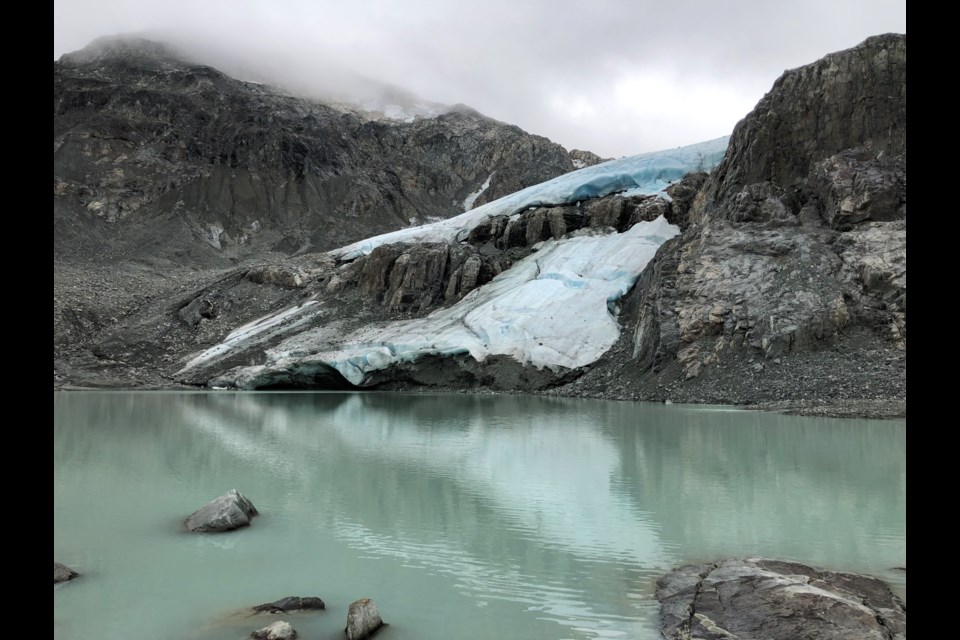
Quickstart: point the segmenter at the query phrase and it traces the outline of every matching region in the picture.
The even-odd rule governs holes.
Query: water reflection
[[[905,563],[905,423],[816,420],[750,412],[508,396],[370,394],[62,394],[55,395],[55,547],[67,545],[67,535],[95,534],[97,524],[76,522],[80,509],[65,502],[85,499],[84,484],[99,487],[122,483],[158,491],[150,507],[181,515],[235,485],[251,497],[265,515],[248,534],[210,552],[248,555],[261,544],[281,559],[290,546],[291,562],[305,562],[293,549],[303,535],[330,536],[355,557],[331,560],[351,566],[370,558],[418,573],[449,591],[428,594],[431,603],[483,621],[476,637],[495,637],[499,624],[514,637],[656,637],[653,578],[677,563],[726,555],[771,555],[872,573]],[[414,615],[425,616],[423,599],[401,585],[381,587]],[[103,519],[118,519],[107,504],[92,509]],[[396,637],[429,637],[422,627],[412,634],[395,627]],[[133,523],[127,533],[143,537],[146,525]],[[904,585],[906,575],[883,575]],[[282,583],[282,575],[262,578]],[[495,616],[476,612],[496,608]]]

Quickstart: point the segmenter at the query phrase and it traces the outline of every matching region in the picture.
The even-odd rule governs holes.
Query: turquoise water
[[[675,565],[733,555],[764,555],[882,576],[905,596],[905,573],[890,568],[905,565],[906,422],[816,419],[718,408],[510,396],[384,394],[59,392],[54,394],[54,558],[83,574],[78,580],[54,587],[54,636],[59,639],[137,639],[238,640],[278,617],[248,617],[238,610],[289,595],[318,595],[328,603],[326,612],[284,616],[305,639],[342,639],[348,604],[362,597],[373,597],[388,625],[377,640],[476,638],[658,638],[654,580]],[[218,535],[187,534],[179,523],[195,509],[233,487],[244,493],[262,513],[249,528]]]

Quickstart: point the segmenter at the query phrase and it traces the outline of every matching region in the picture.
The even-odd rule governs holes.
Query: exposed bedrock
[[[786,72],[757,106],[734,130],[725,158],[704,183],[685,219],[678,219],[685,232],[664,245],[627,299],[624,322],[629,338],[628,350],[651,396],[668,394],[667,385],[681,398],[687,393],[675,380],[737,375],[730,365],[762,374],[768,382],[797,372],[774,366],[769,361],[837,348],[849,335],[858,335],[858,354],[833,373],[843,378],[847,369],[879,366],[903,355],[906,343],[906,94],[905,35],[876,36],[849,50],[831,54],[811,65]],[[904,397],[905,370],[898,370],[894,379],[885,379],[883,393]],[[863,383],[837,388],[848,397],[873,397],[868,377]],[[730,379],[731,397],[743,396]],[[744,385],[756,385],[751,375],[742,375]],[[832,385],[824,380],[819,393]],[[689,390],[701,383],[687,382]]]
[[[802,192],[817,164],[848,150],[863,149],[884,166],[905,165],[906,141],[906,35],[886,34],[869,38],[854,48],[829,54],[815,63],[785,72],[756,106],[735,128],[724,160],[713,172],[703,194],[701,214],[710,214],[730,206],[744,187],[766,182],[793,193],[797,187]],[[869,164],[867,155],[860,160]],[[884,218],[892,212],[884,211]]]
[[[713,563],[683,566],[662,577],[657,584],[656,596],[661,605],[661,625],[663,636],[668,640],[696,638],[703,640],[793,640],[800,638],[811,640],[904,640],[906,636],[906,606],[884,582],[874,577],[816,569],[798,563],[760,558],[728,559]]]
[[[440,242],[385,244],[344,266],[325,289],[332,294],[355,288],[370,302],[381,304],[390,311],[402,311],[420,314],[455,303],[471,291],[487,283],[518,261],[534,252],[543,241],[561,239],[581,230],[595,230],[601,232],[626,231],[639,222],[651,221],[662,215],[670,222],[684,217],[693,195],[706,178],[705,173],[693,173],[665,190],[673,200],[652,196],[624,197],[617,195],[583,201],[575,205],[534,207],[513,216],[495,216],[473,228],[464,243]]]
[[[54,249],[64,259],[90,261],[154,258],[205,266],[229,264],[229,258],[330,249],[375,234],[462,213],[464,198],[488,184],[473,202],[476,206],[575,169],[573,158],[562,146],[462,106],[450,107],[440,114],[401,122],[346,106],[291,96],[267,86],[234,79],[165,45],[133,37],[103,38],[54,62]]]

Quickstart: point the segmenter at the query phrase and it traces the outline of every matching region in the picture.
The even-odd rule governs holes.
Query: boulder
[[[345,629],[347,640],[364,640],[372,636],[384,624],[379,614],[376,604],[370,598],[364,598],[350,604],[348,612],[347,625]]]
[[[284,621],[277,621],[265,627],[251,633],[251,637],[257,640],[294,640],[297,636],[296,630],[288,623]]]
[[[225,494],[205,505],[185,519],[185,525],[190,532],[221,532],[228,531],[249,525],[252,518],[260,514],[251,502],[236,489],[232,489]]]
[[[54,564],[54,584],[71,580],[78,576],[79,574],[65,565],[55,561]]]
[[[684,566],[662,577],[657,583],[656,596],[661,605],[661,625],[663,636],[668,640],[695,638],[702,640],[793,640],[801,637],[807,640],[902,640],[906,638],[905,605],[884,582],[874,577],[816,569],[798,563],[760,558],[733,558],[713,563]]]
[[[312,610],[321,610],[325,609],[325,604],[321,598],[317,597],[303,597],[289,596],[273,602],[259,605],[252,607],[253,611],[257,613],[284,613],[293,611]]]

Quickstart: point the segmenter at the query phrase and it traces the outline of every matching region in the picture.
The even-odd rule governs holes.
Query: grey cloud
[[[905,0],[814,0],[806,2],[773,2],[738,0],[728,2],[623,0],[493,0],[470,2],[449,0],[318,2],[306,0],[189,0],[140,1],[132,0],[55,0],[54,57],[82,47],[100,35],[142,31],[186,44],[215,60],[229,60],[235,69],[280,76],[280,80],[303,89],[359,91],[363,85],[352,72],[406,89],[428,100],[469,105],[490,116],[546,136],[570,148],[586,148],[606,156],[627,155],[727,134],[784,70],[811,62],[829,52],[853,46],[871,34],[906,31]],[[637,85],[636,78],[655,78],[648,91]],[[624,97],[624,85],[635,93]]]

